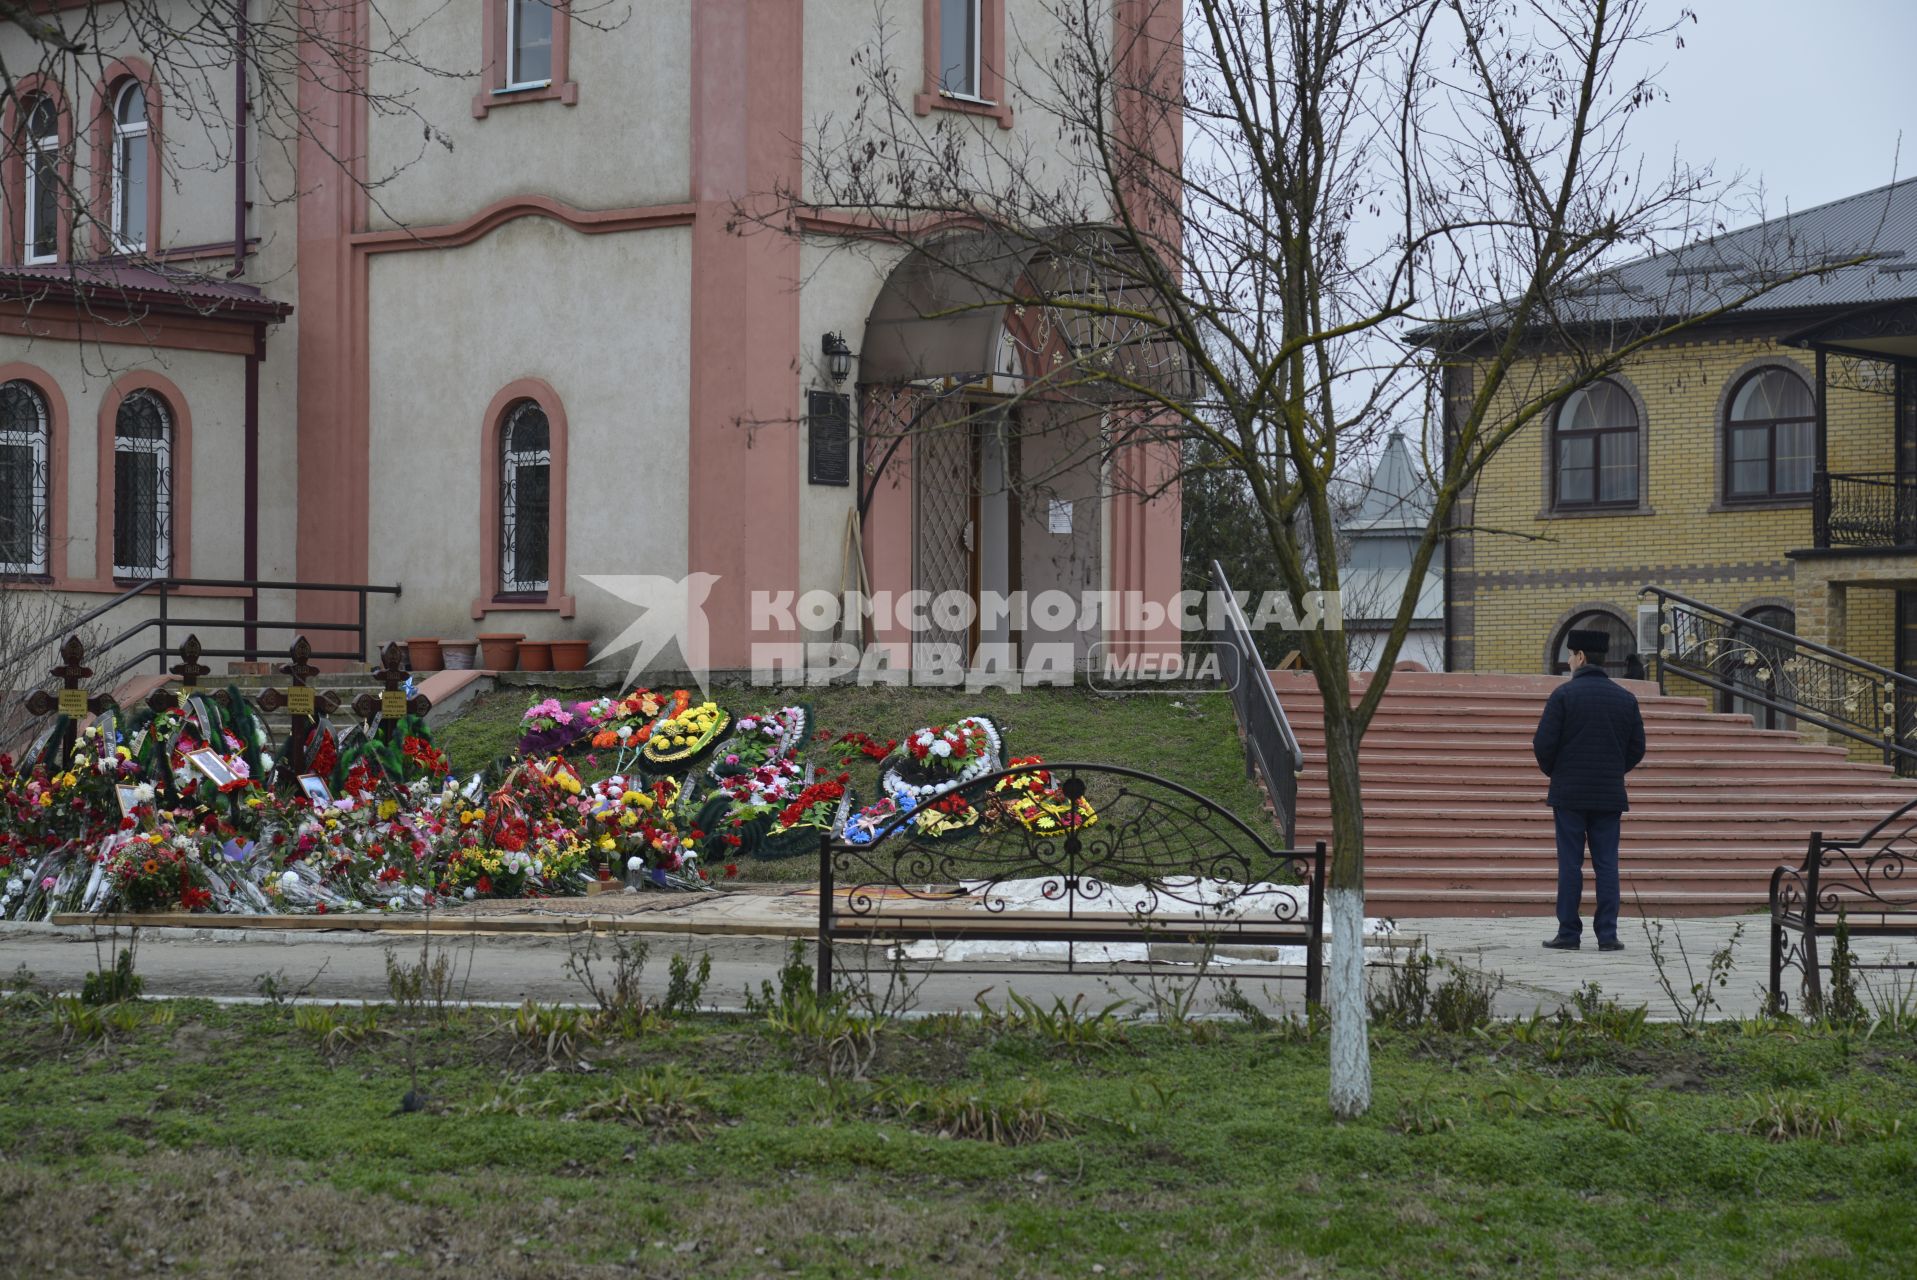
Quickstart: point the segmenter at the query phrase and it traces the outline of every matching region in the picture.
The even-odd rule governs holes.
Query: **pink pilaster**
[[[692,318],[688,501],[688,570],[719,576],[704,607],[711,638],[710,663],[716,669],[744,667],[751,661],[751,593],[795,590],[798,582],[800,464],[797,432],[790,425],[797,410],[799,355],[799,241],[780,230],[759,228],[742,235],[728,229],[740,204],[754,210],[773,207],[778,190],[795,190],[801,178],[797,142],[802,133],[803,0],[698,0],[692,17]]]

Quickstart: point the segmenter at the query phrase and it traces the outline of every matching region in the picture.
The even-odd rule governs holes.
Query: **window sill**
[[[1534,518],[1542,521],[1643,516],[1652,516],[1656,514],[1655,509],[1646,503],[1635,506],[1604,507],[1559,509],[1547,508],[1539,511]]]
[[[1707,510],[1711,513],[1810,509],[1812,505],[1811,495],[1807,494],[1801,496],[1740,499],[1719,497]]]
[[[549,595],[544,598],[513,598],[479,597],[472,601],[470,613],[473,620],[483,620],[489,613],[502,612],[547,612],[556,613],[563,618],[572,618],[576,612],[576,597],[569,595]]]
[[[1009,105],[936,92],[915,95],[914,108],[916,115],[927,116],[937,109],[964,114],[990,117],[996,120],[1000,129],[1010,129],[1012,125],[1012,111]]]
[[[567,106],[575,106],[578,100],[578,84],[571,80],[549,82],[543,86],[522,88],[499,88],[481,91],[472,101],[472,117],[483,120],[493,109],[536,102],[558,101]]]

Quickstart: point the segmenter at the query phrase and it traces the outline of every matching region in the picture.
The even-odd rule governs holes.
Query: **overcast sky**
[[[1685,48],[1670,53],[1659,81],[1671,99],[1646,110],[1631,129],[1650,160],[1666,161],[1674,150],[1693,164],[1712,163],[1721,177],[1741,171],[1764,185],[1767,214],[1805,208],[1917,174],[1917,88],[1917,3],[1912,0],[1668,0],[1671,11],[1691,7],[1698,22],[1684,25]]]

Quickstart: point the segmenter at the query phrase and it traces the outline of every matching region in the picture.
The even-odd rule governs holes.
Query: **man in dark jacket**
[[[1550,779],[1548,802],[1554,809],[1558,858],[1557,935],[1542,945],[1554,949],[1579,949],[1581,937],[1580,905],[1585,847],[1589,846],[1597,899],[1593,925],[1601,952],[1624,949],[1616,934],[1620,902],[1618,858],[1621,814],[1629,808],[1624,775],[1639,764],[1646,750],[1642,717],[1635,696],[1611,679],[1598,663],[1608,651],[1608,636],[1602,631],[1573,630],[1569,638],[1571,676],[1550,695],[1534,738],[1534,753],[1540,768]]]

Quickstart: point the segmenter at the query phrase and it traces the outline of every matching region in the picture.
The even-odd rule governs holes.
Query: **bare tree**
[[[1024,117],[1056,118],[1058,130],[1007,132],[952,113],[917,114],[882,3],[876,38],[856,59],[866,76],[859,109],[849,118],[819,121],[807,144],[805,189],[786,192],[774,217],[741,208],[741,221],[789,228],[829,213],[870,229],[845,247],[888,267],[904,254],[967,282],[926,315],[998,308],[1021,318],[1033,422],[1065,441],[1047,456],[1087,458],[1146,493],[1177,483],[1179,467],[1130,465],[1201,443],[1209,466],[1230,468],[1247,489],[1275,575],[1301,610],[1306,591],[1339,588],[1335,530],[1341,467],[1394,428],[1435,443],[1430,509],[1372,681],[1353,704],[1346,636],[1326,629],[1301,638],[1324,707],[1325,765],[1332,800],[1331,1107],[1340,1118],[1362,1115],[1371,1101],[1362,945],[1365,842],[1358,746],[1382,699],[1436,548],[1458,528],[1475,480],[1511,436],[1635,353],[1803,274],[1861,261],[1862,247],[1814,256],[1787,240],[1719,254],[1726,190],[1705,168],[1646,169],[1627,144],[1632,115],[1659,91],[1631,68],[1675,43],[1688,16],[1637,0],[1119,0],[1068,0],[1047,0],[1045,26],[1010,38],[1003,76]],[[1711,257],[1718,275],[1655,272],[1661,293],[1635,298],[1647,319],[1625,322],[1604,302],[1635,288],[1606,275],[1622,261],[1674,249]],[[866,432],[947,430],[963,419],[867,414]]]

